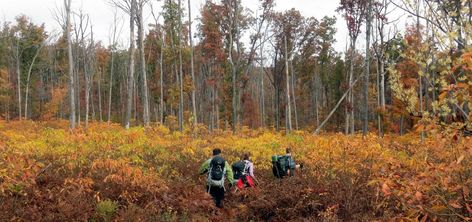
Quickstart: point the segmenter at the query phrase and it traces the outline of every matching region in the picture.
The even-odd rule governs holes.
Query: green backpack
[[[291,157],[287,156],[283,155],[283,156],[274,155],[273,157],[272,155],[272,165],[273,175],[278,178],[281,178],[287,175],[287,171],[289,168],[289,158]]]

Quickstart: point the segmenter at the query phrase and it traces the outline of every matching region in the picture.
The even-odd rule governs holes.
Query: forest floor
[[[383,221],[398,220],[463,221],[471,220],[472,210],[472,140],[441,129],[429,129],[426,140],[421,141],[415,133],[403,136],[389,135],[379,137],[373,134],[364,137],[360,135],[324,134],[315,136],[307,132],[297,131],[287,136],[282,132],[244,129],[235,134],[223,131],[216,131],[210,134],[206,129],[196,129],[183,132],[173,132],[161,126],[147,128],[137,127],[126,130],[116,124],[92,123],[88,129],[67,130],[67,122],[0,122],[0,221],[223,221]],[[198,174],[199,165],[210,157],[212,148],[221,148],[225,159],[232,164],[245,152],[249,152],[255,165],[255,173],[260,182],[256,188],[227,194],[223,211],[215,208],[211,199],[204,189],[205,177]],[[296,172],[294,177],[281,180],[273,178],[271,168],[271,155],[283,154],[285,147],[291,147],[296,161],[304,164],[304,169]]]

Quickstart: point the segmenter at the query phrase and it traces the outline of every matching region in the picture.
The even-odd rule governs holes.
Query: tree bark
[[[182,17],[181,0],[178,0],[178,6],[179,14],[178,12],[179,20],[179,33],[178,37],[179,44],[178,42],[179,50],[178,48],[179,58],[179,80],[180,78],[179,87],[179,130],[183,132],[183,121],[184,123],[183,114],[184,105],[183,82],[183,71],[182,50]]]
[[[99,70],[98,83],[98,101],[99,117],[99,121],[102,122],[103,122],[102,113],[102,101],[101,88],[102,72],[103,71]]]
[[[64,2],[66,10],[66,25],[65,29],[68,48],[68,61],[69,67],[68,71],[69,81],[69,86],[70,108],[70,122],[69,126],[71,130],[75,128],[75,96],[74,85],[75,87],[74,80],[74,74],[73,72],[74,66],[72,54],[72,47],[70,35],[71,23],[70,18],[70,14],[71,0],[64,0]]]
[[[86,104],[85,123],[85,128],[88,128],[89,119],[90,105],[90,93],[92,88],[92,84],[94,72],[94,59],[95,61],[94,52],[95,54],[94,47],[94,43],[92,25],[91,27],[91,42],[88,50],[84,48],[83,54],[84,52],[83,58],[84,56],[84,65],[85,85],[85,99]],[[93,108],[93,100],[92,102],[92,110]]]
[[[350,90],[348,96],[349,110],[346,111],[346,132],[347,134],[352,133],[354,133],[354,99],[352,90]],[[356,39],[351,37],[350,42],[350,47],[349,51],[350,55],[349,78],[349,85],[353,85],[354,65],[354,57],[355,45]]]
[[[231,22],[229,34],[229,41],[228,56],[231,69],[232,89],[232,128],[233,132],[236,132],[237,128],[238,119],[237,98],[237,73],[232,54],[233,52],[233,34],[232,29],[234,21],[230,18]]]
[[[117,22],[117,14],[115,10],[114,18],[113,29],[111,42],[110,57],[110,71],[109,88],[108,99],[107,122],[110,123],[111,121],[111,114],[112,94],[113,85],[114,69],[114,51],[116,46],[116,42]]]
[[[194,64],[194,54],[193,41],[192,30],[192,26],[191,9],[190,0],[188,0],[188,4],[189,28],[189,33],[190,53],[190,57],[191,65],[190,69],[192,80],[192,102],[193,118],[195,126],[196,126],[198,122],[198,118],[196,104],[196,90],[195,83]]]
[[[16,67],[17,81],[17,85],[18,103],[18,115],[20,122],[22,118],[22,105],[21,86],[21,76],[20,63],[21,58],[19,50],[19,40],[17,40],[16,47],[16,55],[15,53],[16,59]]]
[[[278,51],[279,50],[275,49],[275,55],[274,59],[273,84],[275,92],[274,95],[275,105],[274,103],[275,113],[275,122],[276,130],[278,131],[280,128],[280,86],[278,78],[279,79],[280,78],[278,74],[277,76],[278,70],[278,64],[277,66],[278,58]]]
[[[128,90],[127,97],[126,115],[125,120],[125,129],[129,129],[130,125],[131,113],[133,104],[134,72],[134,63],[135,45],[134,26],[134,22],[135,12],[136,2],[135,0],[131,0],[130,19],[130,37],[129,58],[129,70],[128,77],[127,92]]]
[[[114,43],[112,46],[110,58],[111,59],[110,66],[110,75],[109,86],[108,101],[108,105],[107,122],[110,123],[111,121],[111,108],[112,94],[114,70]]]
[[[263,47],[262,39],[261,38],[260,56],[260,80],[260,100],[261,118],[261,127],[265,128],[265,120],[266,116],[265,111],[265,103],[264,84],[264,68]]]
[[[420,109],[420,116],[423,116],[423,88],[422,79],[423,79],[421,75],[418,76],[419,88],[419,99],[420,105],[419,103]],[[417,14],[416,19],[416,32],[418,40],[419,41],[421,41],[420,26],[419,14],[420,6],[419,1],[416,6],[417,6],[416,10]],[[425,136],[425,135],[424,131],[421,131],[421,141],[423,141]],[[423,68],[418,63],[419,69],[420,70],[422,70]],[[424,73],[424,71],[423,69],[423,73]]]
[[[291,60],[290,62],[291,76],[291,88],[293,99],[294,114],[295,120],[295,129],[297,130],[299,129],[298,116],[297,108],[296,97],[295,90],[296,80],[296,76],[293,68],[293,64]]]
[[[286,129],[286,133],[289,134],[291,132],[292,128],[291,109],[290,87],[289,65],[288,59],[289,61],[287,43],[287,38],[285,34],[284,36],[285,56],[285,61],[286,81],[286,97],[287,101],[286,102],[286,119],[287,117],[286,125],[287,123]]]
[[[146,62],[145,58],[144,45],[144,28],[143,11],[144,3],[140,2],[136,12],[138,12],[136,16],[138,25],[138,41],[139,43],[138,50],[140,54],[140,60],[142,80],[142,91],[143,97],[141,101],[142,101],[143,109],[143,121],[145,126],[149,126],[150,120],[149,98],[149,94],[147,82]]]
[[[28,111],[28,103],[29,91],[30,79],[33,66],[37,57],[43,46],[43,43],[41,43],[41,44],[38,48],[33,58],[28,70],[26,86],[25,97],[25,102],[24,117],[25,121],[27,119]]]
[[[163,67],[163,61],[165,45],[165,33],[163,30],[162,37],[162,41],[160,57],[160,105],[159,103],[160,109],[160,123],[163,124],[164,122],[164,89],[163,74],[164,76]]]
[[[367,4],[368,10],[367,9],[366,24],[366,48],[365,69],[365,74],[364,93],[364,97],[363,118],[364,122],[363,123],[363,135],[366,136],[368,132],[369,116],[369,88],[370,66],[370,48],[371,26],[371,18],[372,4],[371,0],[369,0]]]

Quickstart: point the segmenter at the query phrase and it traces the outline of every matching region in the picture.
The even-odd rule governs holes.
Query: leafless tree
[[[286,122],[287,124],[286,129],[286,133],[289,134],[291,132],[292,128],[292,120],[291,105],[290,88],[290,84],[289,65],[289,58],[287,46],[287,38],[285,34],[284,38],[285,58],[286,81],[286,95],[287,99],[286,106],[287,106],[286,110],[287,118]]]
[[[198,121],[197,111],[196,104],[196,90],[195,83],[194,64],[194,54],[193,45],[192,26],[191,7],[190,0],[188,0],[188,8],[189,28],[189,37],[190,49],[190,53],[191,69],[190,69],[192,80],[192,104],[193,116],[194,124],[197,125]]]
[[[71,21],[70,17],[71,11],[71,0],[64,0],[64,4],[66,11],[66,24],[64,28],[64,33],[65,31],[67,41],[68,49],[68,59],[69,67],[68,72],[69,82],[70,116],[70,128],[73,129],[75,128],[75,109],[76,103],[75,105],[74,75],[73,71],[74,67],[73,57],[72,52],[72,48],[70,32],[71,28]]]
[[[133,0],[137,2],[136,3],[136,12],[135,16],[138,29],[138,50],[140,57],[139,61],[140,65],[142,81],[142,92],[143,98],[141,99],[143,106],[143,119],[145,126],[149,126],[150,120],[149,96],[149,94],[147,79],[146,64],[144,48],[144,25],[143,10],[145,5],[147,4],[148,0]]]
[[[111,0],[111,4],[129,14],[130,18],[129,22],[130,26],[130,35],[129,58],[129,63],[128,78],[127,91],[126,108],[126,112],[124,124],[126,129],[129,129],[132,109],[133,104],[134,80],[134,70],[135,58],[134,60],[135,52],[135,25],[136,9],[137,5],[136,0]]]
[[[112,93],[113,85],[115,62],[114,64],[116,46],[117,44],[117,38],[121,33],[123,27],[121,23],[123,22],[117,18],[117,11],[115,8],[114,15],[113,24],[110,31],[110,36],[109,40],[110,48],[110,76],[109,83],[108,104],[108,110],[107,119],[108,123],[110,123],[111,117],[111,109]]]

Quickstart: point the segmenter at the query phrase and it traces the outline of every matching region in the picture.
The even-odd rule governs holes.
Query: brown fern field
[[[205,129],[188,129],[184,132],[173,132],[163,126],[137,127],[126,130],[118,125],[102,123],[91,123],[88,129],[68,130],[66,122],[0,122],[0,221],[289,221],[471,221],[472,199],[470,192],[472,185],[472,138],[459,136],[455,131],[431,127],[424,142],[414,133],[405,136],[387,135],[382,138],[372,134],[367,136],[334,134],[313,135],[309,132],[297,131],[287,136],[282,132],[244,129],[235,134],[224,131],[209,132]],[[226,159],[231,163],[239,159],[243,152],[250,152],[255,165],[255,172],[260,182],[255,189],[228,193],[222,210],[215,208],[211,198],[204,190],[205,176],[198,175],[198,166],[208,158],[215,147],[221,148]],[[296,172],[294,177],[281,180],[273,178],[271,168],[271,156],[283,153],[285,147],[291,147],[297,162],[304,163],[304,168]]]

